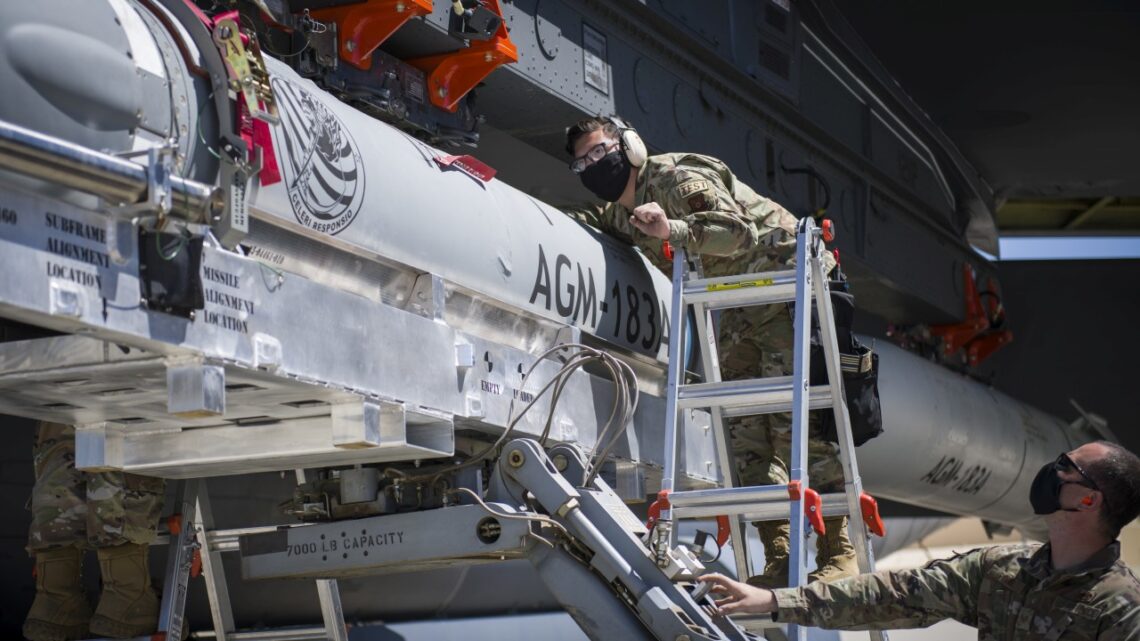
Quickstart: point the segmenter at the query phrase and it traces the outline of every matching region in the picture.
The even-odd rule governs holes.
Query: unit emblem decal
[[[334,235],[348,227],[358,214],[364,201],[365,177],[360,150],[343,122],[316,97],[301,85],[275,76],[272,80],[273,89],[279,100],[282,122],[274,130],[274,144],[282,164],[284,180],[294,215],[301,224],[316,231]]]

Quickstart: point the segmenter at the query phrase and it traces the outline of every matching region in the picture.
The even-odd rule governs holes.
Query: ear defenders
[[[615,115],[609,117],[610,122],[616,127],[620,145],[627,160],[632,167],[640,167],[644,165],[648,156],[646,145],[637,132],[620,118]]]

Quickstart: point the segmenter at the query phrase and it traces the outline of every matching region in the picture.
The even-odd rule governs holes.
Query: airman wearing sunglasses
[[[1140,582],[1120,559],[1119,531],[1140,515],[1140,458],[1115,443],[1088,443],[1043,465],[1032,482],[1028,498],[1036,514],[1043,515],[1048,529],[1048,542],[1042,545],[1002,545],[974,550],[946,560],[935,560],[922,569],[861,575],[827,584],[813,583],[798,589],[762,590],[714,573],[701,579],[712,583],[721,613],[773,613],[776,620],[833,629],[881,629],[925,627],[948,617],[978,628],[980,641],[1140,641]]]

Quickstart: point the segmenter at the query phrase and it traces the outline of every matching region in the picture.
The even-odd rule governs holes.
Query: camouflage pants
[[[29,551],[72,545],[83,548],[116,546],[125,543],[148,544],[153,541],[164,498],[165,480],[117,472],[86,473],[75,469],[75,432],[73,427],[56,423],[42,422],[37,425],[33,454],[36,479],[29,502],[32,518],[28,546]]]
[[[780,376],[792,374],[794,334],[790,313],[785,307],[769,305],[725,310],[721,315],[718,338],[722,374],[725,380]],[[791,453],[791,414],[783,413],[728,419],[728,428],[741,485],[784,484],[788,482]],[[822,492],[842,491],[844,478],[837,444],[822,439],[819,417],[813,414],[809,419],[808,452],[808,479],[810,487]]]

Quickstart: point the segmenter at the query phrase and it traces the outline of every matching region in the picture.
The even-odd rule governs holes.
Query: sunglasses
[[[596,144],[592,147],[583,155],[574,159],[569,163],[569,167],[572,172],[576,174],[580,174],[591,165],[599,161],[620,144],[620,143],[612,141],[607,141]]]
[[[1062,453],[1053,464],[1053,468],[1058,471],[1075,471],[1084,479],[1084,482],[1068,481],[1066,482],[1079,485],[1101,492],[1106,508],[1108,505],[1107,498],[1094,480],[1078,465],[1071,458],[1067,453]]]

